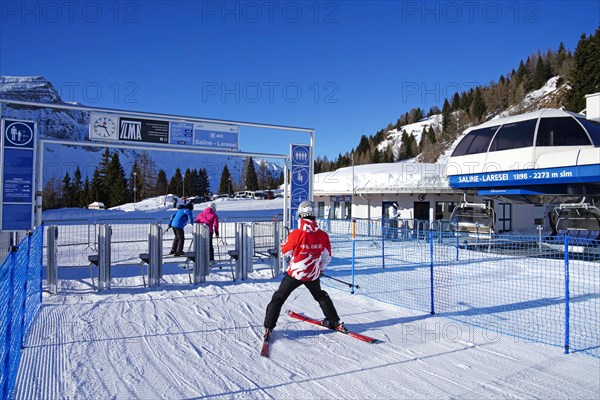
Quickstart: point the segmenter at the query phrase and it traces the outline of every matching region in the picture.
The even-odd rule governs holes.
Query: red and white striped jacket
[[[324,270],[331,260],[331,247],[328,234],[320,229],[315,221],[307,219],[300,219],[300,227],[290,233],[286,242],[282,246],[282,252],[284,256],[291,257],[287,272],[290,276],[298,280],[305,281],[313,281],[318,279],[322,270]]]

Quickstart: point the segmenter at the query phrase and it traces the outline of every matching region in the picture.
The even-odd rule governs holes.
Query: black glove
[[[215,235],[218,239],[219,235],[219,231],[215,231]]]
[[[168,230],[169,229],[172,227],[170,223],[168,226]]]

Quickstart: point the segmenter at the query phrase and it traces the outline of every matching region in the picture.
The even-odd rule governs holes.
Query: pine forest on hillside
[[[427,113],[419,108],[413,109],[401,115],[395,123],[391,123],[371,136],[362,135],[358,145],[350,151],[339,155],[336,160],[329,160],[327,156],[315,158],[315,173],[331,171],[354,164],[356,165],[398,161],[416,158],[421,162],[435,162],[466,128],[483,122],[511,108],[516,113],[535,111],[518,106],[530,92],[542,88],[551,77],[558,77],[557,90],[552,98],[536,108],[562,108],[574,112],[579,112],[585,108],[585,94],[600,92],[600,29],[598,27],[594,35],[582,34],[573,54],[561,42],[557,50],[549,50],[545,53],[537,52],[529,56],[525,61],[521,60],[517,69],[499,77],[498,81],[460,93],[456,92],[449,99],[445,99],[441,110],[436,106],[432,106]],[[441,114],[441,123],[434,128],[430,125],[421,133],[419,144],[412,134],[406,132],[402,127],[420,121],[424,118]],[[382,151],[380,144],[385,142],[393,131],[400,132],[400,150],[395,152],[393,146],[387,146]]]
[[[83,176],[78,166],[71,177],[67,171],[61,182],[58,178],[50,178],[46,183],[43,190],[44,202],[44,209],[67,207],[86,207],[94,201],[100,201],[108,208],[127,203],[167,194],[173,194],[180,197],[198,197],[206,201],[212,193],[207,169],[187,169],[183,175],[179,167],[169,180],[164,169],[157,170],[156,165],[147,150],[137,154],[128,178],[120,161],[118,151],[111,152],[106,148],[99,163],[94,169],[92,179]],[[230,194],[240,189],[250,190],[275,189],[283,183],[283,174],[275,177],[264,161],[260,162],[257,174],[253,159],[249,157],[244,163],[241,178],[237,183],[231,175],[227,165],[224,166],[217,192]]]

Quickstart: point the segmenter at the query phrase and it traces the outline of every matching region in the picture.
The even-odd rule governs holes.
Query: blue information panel
[[[210,123],[194,123],[194,146],[203,147],[228,149],[232,149],[234,150],[239,148],[239,126]]]
[[[290,152],[291,154],[291,182],[290,207],[291,215],[296,215],[299,204],[303,201],[311,199],[310,192],[310,177],[311,149],[309,145],[302,145],[292,144]]]
[[[600,181],[600,165],[596,164],[588,165],[536,169],[481,173],[462,175],[449,176],[449,186],[453,188],[474,188],[472,189],[485,188],[524,187],[528,187],[532,185],[561,185],[575,183],[579,183],[596,182]]]
[[[170,122],[170,132],[169,143],[171,144],[186,145],[193,146],[194,136],[194,128],[192,123],[182,122]]]
[[[4,231],[16,231],[29,230],[33,228],[34,185],[35,145],[36,126],[34,121],[26,121],[3,119],[2,124],[2,138],[1,147],[3,163],[1,174],[2,178],[0,187],[2,204],[0,210],[0,229]]]

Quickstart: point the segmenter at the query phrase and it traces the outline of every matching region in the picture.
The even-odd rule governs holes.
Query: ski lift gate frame
[[[37,137],[37,121],[27,121],[36,123],[33,175],[32,183],[35,187],[32,202],[34,208],[32,226],[38,226],[42,225],[42,205],[44,149],[46,144],[51,144],[108,148],[123,148],[140,150],[178,152],[198,154],[206,154],[227,156],[269,158],[283,160],[284,166],[284,192],[283,225],[291,228],[292,222],[292,194],[289,193],[290,169],[294,167],[293,156],[285,154],[246,152],[229,149],[216,149],[168,143],[135,142],[119,140],[102,140],[96,137],[91,141],[89,133],[86,141],[67,140]],[[3,104],[30,107],[42,109],[54,109],[87,112],[90,116],[89,126],[92,122],[91,117],[92,113],[107,114],[112,114],[116,117],[123,118],[153,119],[166,122],[203,123],[236,126],[295,132],[301,132],[309,134],[309,143],[301,146],[308,147],[308,151],[305,170],[308,174],[306,195],[308,200],[313,200],[314,164],[314,139],[315,129],[309,128],[253,122],[237,121],[135,111],[93,107],[65,104],[60,104],[4,99],[0,99],[0,121],[4,121],[3,110]],[[18,239],[19,231],[5,231],[12,234],[11,240],[16,243]],[[2,157],[2,165],[3,169],[5,161]],[[0,208],[4,207],[0,198]]]

